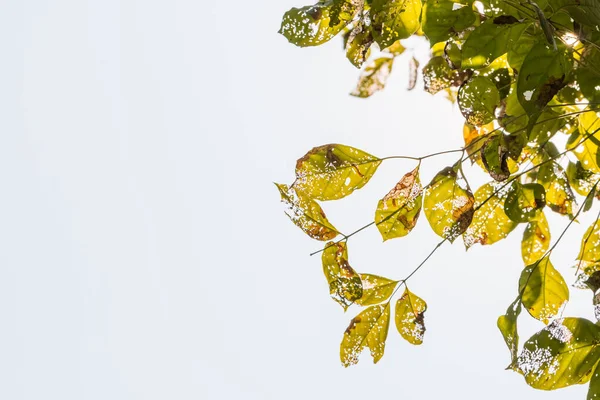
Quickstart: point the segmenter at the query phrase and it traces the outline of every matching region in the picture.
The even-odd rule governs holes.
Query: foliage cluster
[[[364,308],[348,325],[340,346],[340,358],[344,366],[355,364],[361,351],[368,347],[375,363],[383,356],[392,313],[390,300],[403,287],[394,307],[394,320],[398,333],[412,345],[424,342],[426,302],[408,289],[407,282],[442,244],[462,238],[466,249],[477,244],[488,246],[507,237],[518,225],[523,224],[522,255],[524,266],[517,285],[516,298],[497,322],[511,355],[510,369],[524,376],[527,383],[535,388],[549,390],[590,382],[588,399],[596,398],[600,391],[600,326],[586,319],[563,317],[561,312],[569,298],[569,287],[550,259],[553,249],[579,215],[591,209],[595,199],[600,199],[600,138],[595,137],[600,130],[600,0],[323,0],[316,4],[289,10],[283,17],[280,33],[298,47],[316,46],[342,35],[348,60],[357,67],[364,67],[353,95],[366,98],[383,89],[397,57],[405,51],[402,40],[414,35],[428,38],[432,56],[422,68],[412,59],[409,89],[414,88],[418,74],[422,74],[425,90],[431,94],[444,93],[458,105],[465,119],[462,148],[419,157],[403,156],[377,157],[350,146],[331,144],[315,147],[296,162],[296,180],[290,185],[276,184],[292,221],[313,239],[326,242],[321,252],[323,269],[332,298],[345,309],[354,304]],[[404,278],[397,280],[355,271],[349,264],[347,239],[374,224],[385,241],[406,236],[415,226],[421,213],[441,240],[423,262]],[[415,164],[377,204],[373,221],[350,234],[343,234],[328,220],[319,203],[343,198],[366,185],[383,161],[397,158],[414,160]],[[600,307],[600,214],[584,234],[576,261],[577,287],[592,289],[595,309]],[[421,184],[420,163],[432,157],[456,152],[457,161],[438,172],[427,185]],[[522,309],[546,326],[519,347],[517,324]],[[490,181],[473,191],[462,168],[466,161],[476,164],[489,175]],[[546,212],[556,212],[570,221],[552,245]]]

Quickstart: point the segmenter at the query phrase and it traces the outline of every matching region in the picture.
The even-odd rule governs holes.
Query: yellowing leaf
[[[320,45],[328,41],[340,32],[351,20],[359,9],[358,4],[353,4],[353,2],[343,2],[349,7],[345,7],[345,13],[340,13],[341,9],[336,7],[336,0],[328,0],[313,5],[300,8],[293,8],[288,11],[284,15],[279,33],[286,37],[293,44],[303,47]]]
[[[421,12],[421,0],[373,0],[371,8],[372,28],[376,40],[382,49],[388,47],[398,40],[406,38],[410,36],[417,31],[420,25],[419,20]]]
[[[535,220],[528,223],[525,229],[521,245],[521,251],[523,260],[526,265],[531,265],[540,259],[544,254],[548,250],[551,238],[549,226],[546,218],[543,212],[540,212]]]
[[[572,151],[582,164],[583,168],[594,173],[600,173],[600,167],[598,161],[598,155],[600,143],[600,135],[595,135],[600,129],[600,115],[596,112],[591,111],[579,114],[579,128],[569,139],[568,148],[576,148]]]
[[[280,192],[282,201],[287,207],[286,214],[290,219],[308,235],[312,238],[323,241],[331,240],[337,236],[338,232],[327,219],[325,214],[317,202],[306,197],[284,184],[275,184]]]
[[[523,304],[527,309],[531,316],[547,324],[549,320],[557,315],[565,304],[569,299],[569,290],[562,276],[552,265],[548,257],[546,257],[526,267],[522,272],[519,281],[519,291],[521,294],[521,300]]]
[[[398,331],[402,337],[410,343],[416,345],[422,344],[424,335],[426,329],[424,323],[424,313],[427,308],[425,301],[415,295],[406,288],[401,298],[397,301],[395,309],[395,321]]]
[[[363,20],[359,20],[355,25],[348,37],[346,44],[346,55],[348,59],[355,67],[360,68],[369,56],[371,44],[374,42],[370,28],[365,24]]]
[[[506,237],[518,224],[512,220],[504,213],[504,204],[507,194],[506,188],[500,190],[496,183],[487,183],[479,188],[475,194],[475,211],[472,222],[463,235],[464,242],[467,249],[477,243],[484,245],[492,244]]]
[[[294,185],[297,191],[301,192],[310,198],[321,200],[333,200],[342,198],[363,187],[370,179],[376,171],[381,162],[380,159],[358,149],[348,146],[337,144],[330,144],[314,148],[296,162],[296,175],[297,179]]]
[[[356,304],[363,306],[378,304],[388,299],[392,295],[395,288],[398,283],[398,281],[391,280],[387,278],[370,274],[360,274],[363,287],[363,294],[360,299],[356,300]]]
[[[600,327],[583,318],[565,318],[556,320],[539,332],[535,334],[524,344],[524,348],[518,358],[518,365],[528,384],[536,389],[553,390],[572,385],[585,383],[590,380],[595,366],[600,356]]]
[[[378,204],[375,215],[375,223],[384,240],[386,240],[407,235],[414,227],[420,214],[422,203],[422,188],[419,177],[419,167],[404,175],[403,177],[396,185]]]
[[[512,220],[516,222],[527,222],[533,220],[536,216],[538,211],[546,205],[546,197],[544,187],[536,183],[522,184],[514,180],[508,192],[504,207],[506,215]]]
[[[359,356],[365,347],[369,348],[375,364],[383,357],[389,327],[390,315],[390,307],[388,302],[384,305],[378,305],[372,306],[364,310],[350,321],[349,325],[344,333],[340,348],[340,357],[342,364],[346,367],[356,364]]]
[[[600,270],[600,221],[594,221],[587,229],[582,238],[579,252],[577,258],[578,261],[576,265],[578,274],[576,285],[578,287],[585,287],[583,284],[590,286],[588,281],[594,273]]]
[[[380,57],[370,62],[365,68],[360,77],[356,87],[350,95],[357,97],[366,98],[383,89],[392,70],[394,59],[389,57]]]
[[[343,242],[338,243],[328,242],[322,254],[323,270],[328,283],[331,297],[342,306],[345,310],[352,304],[362,297],[363,293],[361,278],[348,263],[348,256],[346,244]]]
[[[519,339],[517,327],[517,320],[521,310],[521,302],[518,297],[508,308],[505,315],[500,316],[497,321],[497,325],[511,354],[511,363],[508,368],[514,369],[517,360]]]
[[[477,163],[481,168],[486,169],[482,162],[480,151],[485,142],[485,137],[494,130],[494,126],[493,122],[480,127],[468,124],[466,121],[463,127],[463,137],[466,151],[472,163]]]
[[[473,212],[474,198],[470,190],[464,189],[459,185],[456,171],[452,168],[448,167],[438,173],[433,179],[426,189],[424,197],[424,213],[434,232],[440,236],[447,239],[452,242],[466,230],[470,224],[473,217]]]
[[[575,203],[575,198],[568,181],[567,175],[562,167],[558,163],[550,162],[541,166],[538,172],[537,181],[545,188],[545,197],[546,205],[553,211],[563,215],[573,216],[573,206]]]

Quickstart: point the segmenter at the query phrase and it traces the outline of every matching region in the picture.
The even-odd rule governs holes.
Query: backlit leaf
[[[440,236],[447,239],[452,242],[466,230],[470,224],[473,217],[474,196],[469,190],[461,187],[459,183],[456,170],[449,166],[438,173],[433,179],[426,189],[424,196],[424,213],[433,231]]]
[[[569,139],[568,148],[574,148],[573,152],[582,164],[583,168],[594,173],[600,173],[600,166],[598,161],[598,157],[600,142],[600,136],[598,133],[600,130],[600,114],[594,111],[590,111],[579,114],[579,129],[575,131]]]
[[[322,254],[323,270],[328,283],[331,297],[342,306],[345,310],[352,304],[361,298],[363,294],[362,282],[360,277],[348,263],[348,256],[346,244],[343,242],[338,243],[328,242]]]
[[[538,172],[537,178],[537,182],[541,184],[545,189],[545,198],[547,206],[553,211],[563,215],[572,216],[573,205],[575,204],[575,198],[568,181],[567,175],[562,167],[557,162],[548,162],[541,166]]]
[[[284,15],[279,33],[286,37],[293,44],[303,47],[320,45],[330,40],[342,30],[351,20],[353,16],[352,10],[347,10],[346,15],[341,15],[334,10],[335,0],[328,0],[313,5],[300,8],[293,8],[288,11]],[[358,11],[358,6],[353,10],[354,14]],[[351,5],[354,3],[346,2]],[[335,22],[332,26],[332,21]]]
[[[435,94],[448,88],[460,86],[464,81],[470,77],[472,72],[468,71],[452,70],[444,58],[440,56],[436,56],[431,58],[423,70],[424,90],[431,94]]]
[[[581,89],[581,93],[586,97],[589,102],[597,103],[600,102],[600,49],[594,46],[586,46],[581,58],[581,65],[576,72],[578,84]],[[600,14],[600,4],[597,8]]]
[[[500,316],[497,321],[497,325],[511,354],[511,363],[508,368],[514,368],[517,360],[518,352],[519,339],[517,325],[517,320],[521,310],[521,302],[518,297],[508,308],[505,314]]]
[[[562,276],[553,266],[548,257],[546,257],[526,267],[522,272],[519,281],[519,290],[522,302],[531,316],[547,324],[549,320],[557,315],[561,310],[564,305],[569,299],[569,290]]]
[[[600,399],[600,370],[596,364],[596,367],[590,380],[589,389],[587,395],[587,400],[593,400]]]
[[[331,240],[337,236],[338,232],[328,220],[322,209],[316,201],[310,199],[284,184],[275,184],[280,192],[282,201],[286,206],[286,215],[299,227],[312,238],[324,241]]]
[[[589,381],[595,366],[600,356],[600,327],[583,318],[565,318],[556,320],[539,332],[535,334],[524,344],[524,348],[518,359],[518,364],[528,384],[536,389],[553,390],[576,384],[581,384]]]
[[[525,265],[531,265],[540,259],[549,248],[551,238],[549,226],[546,218],[544,212],[539,212],[536,218],[528,223],[524,231],[523,238],[521,244],[521,254]]]
[[[508,52],[519,40],[524,31],[531,25],[527,23],[520,23],[515,19],[511,20],[510,23],[497,23],[504,20],[500,18],[496,18],[485,22],[479,26],[469,35],[462,48],[462,68],[480,68],[488,65],[497,58]]]
[[[385,305],[377,305],[371,306],[363,311],[351,320],[349,325],[344,333],[340,348],[340,357],[342,364],[346,367],[356,364],[359,356],[365,347],[369,347],[374,363],[376,363],[383,357],[389,327],[390,317],[390,306],[387,302]]]
[[[504,213],[504,204],[507,194],[506,188],[500,189],[498,185],[494,183],[487,183],[479,188],[475,194],[475,211],[472,222],[463,235],[464,242],[467,249],[477,243],[484,245],[489,245],[507,237],[510,232],[518,225]]]
[[[351,95],[357,97],[366,98],[383,89],[392,70],[394,59],[389,57],[380,57],[368,63],[364,70],[363,70],[355,88]]]
[[[427,309],[427,305],[421,298],[410,292],[408,288],[406,288],[401,298],[397,301],[395,309],[395,321],[398,331],[402,337],[410,343],[416,345],[422,344],[424,335],[426,329],[424,323],[424,313]]]
[[[504,207],[506,215],[512,220],[516,222],[528,222],[534,220],[538,210],[542,209],[546,203],[546,194],[543,186],[536,183],[522,184],[517,181],[514,181],[508,192]]]
[[[600,174],[595,173],[584,168],[581,162],[577,161],[576,163],[570,162],[567,167],[567,171],[566,171],[570,185],[577,193],[583,196],[587,196],[592,189],[593,189],[596,182],[600,181]]]
[[[463,128],[463,137],[466,151],[472,163],[478,163],[481,168],[485,168],[481,160],[481,156],[480,151],[486,140],[485,136],[494,130],[494,124],[492,123],[480,127],[471,125],[465,122]]]
[[[510,176],[510,170],[508,164],[509,150],[504,141],[502,134],[496,134],[489,137],[483,144],[480,151],[482,162],[486,170],[493,179],[499,182],[507,180]]]
[[[296,181],[294,187],[299,191],[311,198],[321,200],[334,200],[342,198],[363,187],[370,179],[376,171],[382,160],[378,158],[353,147],[337,144],[330,144],[314,148],[296,162]]]
[[[370,274],[360,274],[363,287],[363,294],[361,298],[356,301],[356,304],[363,306],[378,304],[388,299],[392,295],[394,290],[398,283],[399,282],[383,277]]]
[[[349,34],[346,44],[346,54],[347,58],[355,67],[360,68],[369,56],[371,44],[373,43],[373,37],[370,29],[363,20],[359,20]]]
[[[415,226],[421,211],[423,199],[422,192],[422,186],[419,177],[419,167],[406,174],[386,196],[379,201],[375,215],[375,223],[384,240],[386,240],[407,235]]]
[[[478,76],[471,79],[461,86],[458,93],[458,101],[461,112],[469,124],[479,126],[487,124],[495,119],[495,110],[500,102],[500,95],[496,86],[489,78],[482,76]]]
[[[591,282],[586,282],[591,278],[593,274],[600,270],[600,221],[594,221],[588,228],[581,239],[580,249],[576,260],[578,261],[576,265],[579,274],[577,278],[577,283],[582,283],[589,287]],[[582,285],[578,285],[578,287],[582,287]]]
[[[371,8],[372,27],[375,39],[382,49],[388,47],[398,40],[403,39],[408,37],[417,31],[419,27],[419,19],[421,12],[421,0],[373,0]]]
[[[445,0],[425,0],[423,5],[422,22],[422,30],[429,39],[432,45],[445,40],[472,26],[476,20],[476,15],[472,8],[472,0],[459,1]]]

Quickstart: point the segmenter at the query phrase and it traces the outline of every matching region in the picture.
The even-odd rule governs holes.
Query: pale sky
[[[320,48],[298,49],[277,34],[282,13],[291,7],[304,5],[293,1],[233,2],[133,0],[24,0],[2,2],[0,47],[3,51],[1,87],[0,200],[0,377],[0,398],[13,400],[307,399],[585,399],[585,385],[549,393],[529,389],[521,376],[504,370],[510,357],[495,322],[514,298],[522,265],[519,247],[522,227],[498,245],[464,251],[461,242],[443,247],[410,282],[410,289],[428,302],[425,342],[417,348],[402,340],[391,324],[384,358],[375,366],[366,352],[357,366],[346,369],[339,364],[339,343],[349,320],[359,311],[352,308],[345,314],[329,297],[319,258],[307,255],[323,245],[308,238],[284,216],[273,181],[291,183],[296,159],[314,146],[329,143],[349,144],[378,156],[419,155],[461,146],[462,118],[457,108],[441,97],[432,97],[420,89],[406,93],[408,57],[398,59],[387,89],[367,101],[348,96],[359,72],[345,59],[339,38]],[[423,217],[409,236],[383,243],[374,227],[349,240],[350,264],[357,270],[399,279],[408,274],[439,241]],[[343,231],[351,231],[371,220],[378,200],[415,164],[407,161],[387,161],[367,186],[346,199],[322,205],[333,223]],[[559,247],[551,261],[573,283],[572,263],[587,224],[583,218]],[[593,318],[590,293],[571,289],[572,300],[564,314]],[[423,181],[456,159],[453,154],[423,164]],[[523,340],[543,326],[522,314]],[[551,218],[555,238],[566,223],[566,218]]]

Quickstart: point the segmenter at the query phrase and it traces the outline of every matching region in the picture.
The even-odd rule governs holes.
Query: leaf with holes
[[[547,324],[549,320],[557,315],[565,304],[569,299],[569,291],[563,277],[553,266],[548,257],[546,257],[526,267],[522,272],[519,281],[519,293],[521,293],[521,300],[531,316]]]
[[[542,209],[546,203],[546,196],[544,187],[536,183],[522,184],[514,180],[508,192],[507,197],[505,201],[504,208],[506,215],[512,220],[516,222],[528,222],[534,220],[538,211]]]
[[[395,321],[397,329],[401,336],[410,343],[416,345],[422,344],[424,335],[426,329],[424,323],[424,314],[427,309],[426,302],[406,288],[403,294],[396,304],[395,311]]]
[[[374,60],[369,63],[362,72],[355,88],[351,94],[353,96],[362,98],[366,98],[383,89],[392,70],[394,59],[389,57],[382,57]]]
[[[340,348],[340,357],[342,364],[346,367],[356,364],[359,356],[366,346],[368,347],[373,358],[373,362],[376,363],[383,357],[389,327],[390,317],[390,305],[388,303],[384,305],[374,305],[364,310],[350,321],[349,325],[344,333]]]
[[[422,7],[421,0],[373,0],[371,7],[372,30],[374,34],[375,39],[381,48],[388,47],[398,40],[409,37],[419,29],[419,19]]]
[[[363,306],[378,304],[388,299],[392,295],[394,290],[398,283],[398,281],[375,275],[369,274],[360,274],[362,282],[363,292],[363,296],[354,303]]]
[[[505,314],[499,317],[497,321],[497,325],[511,354],[511,363],[508,368],[515,369],[517,360],[518,352],[519,339],[517,325],[517,320],[522,308],[520,299],[518,297],[508,308]]]
[[[549,248],[551,238],[549,225],[543,212],[539,212],[536,218],[528,223],[524,231],[524,232],[521,244],[521,254],[525,265],[531,265],[540,259]]]
[[[352,304],[361,298],[363,294],[363,288],[361,278],[349,264],[348,260],[347,245],[343,242],[337,243],[329,242],[326,245],[322,254],[323,271],[328,283],[331,297],[342,306],[345,310]]]
[[[472,125],[481,126],[489,123],[495,119],[495,110],[500,102],[500,95],[497,87],[489,78],[482,76],[475,76],[460,87],[458,94],[458,103],[461,111],[468,123]]]

